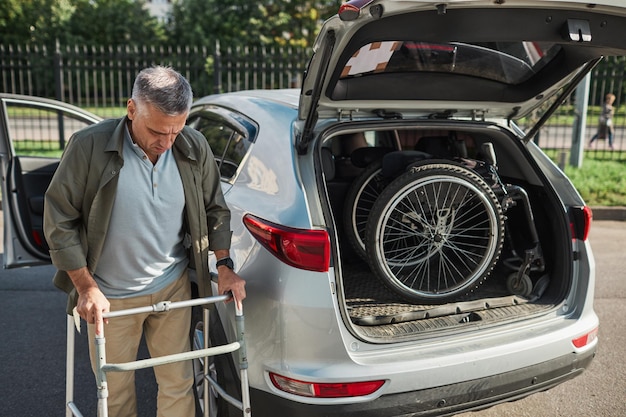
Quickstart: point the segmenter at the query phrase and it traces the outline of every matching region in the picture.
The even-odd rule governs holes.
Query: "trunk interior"
[[[433,125],[408,127],[397,125],[387,130],[367,130],[334,136],[323,143],[322,162],[338,245],[336,268],[340,299],[345,303],[346,318],[356,333],[365,339],[383,343],[417,338],[433,331],[458,331],[515,321],[549,312],[562,302],[570,285],[572,255],[566,216],[553,190],[544,186],[544,180],[521,141],[498,127],[464,123],[452,127]],[[354,217],[350,217],[350,207],[357,203],[349,198],[367,167],[391,151],[425,151],[440,161],[459,155],[470,161],[486,159],[484,143],[491,143],[496,157],[497,172],[504,189],[522,189],[531,208],[516,199],[517,204],[507,205],[504,195],[495,193],[503,209],[501,213],[504,224],[501,251],[491,271],[478,288],[474,285],[451,297],[421,301],[407,297],[372,267],[373,259],[369,250],[361,253],[350,232]],[[520,290],[520,275],[525,275],[526,288]],[[389,175],[389,162],[382,162],[382,171]],[[407,160],[401,159],[402,171]],[[356,151],[367,146],[369,151]],[[424,162],[433,162],[428,156]],[[451,146],[441,146],[444,141]]]

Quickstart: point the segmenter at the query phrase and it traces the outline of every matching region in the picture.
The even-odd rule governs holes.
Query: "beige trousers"
[[[105,325],[106,355],[107,363],[122,363],[136,361],[139,346],[143,333],[151,356],[155,357],[188,351],[190,350],[189,334],[191,321],[191,308],[183,308],[161,313],[147,313],[113,318]],[[158,386],[157,405],[157,417],[195,417],[195,403],[193,391],[193,370],[190,360],[153,367]],[[137,417],[137,407],[134,370],[129,372],[108,372],[106,376],[109,393],[108,402],[109,417]],[[177,281],[155,294],[124,299],[110,299],[111,311],[147,306],[163,301],[183,301],[191,298],[191,291],[187,271]],[[95,370],[95,349],[94,345],[95,325],[88,325],[91,368]]]

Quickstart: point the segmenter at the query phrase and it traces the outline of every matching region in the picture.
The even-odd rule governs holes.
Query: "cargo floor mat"
[[[344,268],[344,284],[345,298],[351,321],[371,336],[396,337],[436,328],[454,327],[479,322],[483,323],[515,319],[554,307],[552,303],[531,303],[527,298],[509,294],[502,279],[498,279],[497,272],[475,291],[452,303],[423,305],[410,303],[386,287],[365,266],[354,264]]]

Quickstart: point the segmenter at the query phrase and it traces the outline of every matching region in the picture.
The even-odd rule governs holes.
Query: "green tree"
[[[323,20],[336,12],[341,1],[335,0],[316,1],[272,0],[260,3],[247,0],[177,0],[173,5],[169,41],[177,45],[205,45],[213,47],[217,39],[224,45],[245,45],[249,46],[276,45],[311,46]]]
[[[128,0],[3,0],[0,4],[0,38],[3,44],[38,44],[53,45],[56,40],[62,43],[76,43],[94,45],[125,45],[156,44],[165,41],[165,32],[163,26],[143,7],[144,1]]]
[[[20,44],[29,43],[50,44],[65,33],[65,28],[74,11],[73,0],[3,0],[0,4],[0,38],[4,44]]]
[[[171,43],[175,45],[205,45],[209,47],[213,47],[217,39],[226,44],[244,43],[250,40],[249,31],[249,23],[258,13],[258,9],[253,2],[246,0],[178,0],[173,3],[171,18],[170,34],[169,38]],[[258,44],[259,39],[252,39],[253,44]]]
[[[75,4],[75,11],[68,23],[68,42],[95,45],[159,45],[167,39],[163,25],[144,8],[144,1],[128,0],[72,0]]]
[[[260,39],[266,44],[272,44],[307,47],[312,45],[323,21],[337,12],[339,2],[332,0],[326,2],[305,0],[299,1],[281,0],[258,5],[261,12],[261,18],[251,22],[255,27]]]

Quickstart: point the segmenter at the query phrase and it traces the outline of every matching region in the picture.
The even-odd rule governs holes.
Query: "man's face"
[[[127,114],[132,123],[130,124],[129,128],[133,141],[143,150],[154,164],[159,156],[171,148],[177,136],[184,126],[187,118],[187,113],[173,116],[164,114],[148,103],[139,103],[129,98],[127,105]]]

